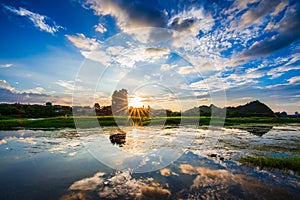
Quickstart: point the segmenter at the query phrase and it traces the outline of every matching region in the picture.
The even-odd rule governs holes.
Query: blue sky
[[[56,104],[72,105],[72,101],[91,106],[95,100],[102,105],[110,104],[110,96],[115,89],[127,88],[131,96],[140,96],[145,103],[158,107],[182,110],[199,105],[212,103],[222,106],[238,105],[257,99],[264,102],[276,111],[287,111],[291,113],[299,110],[300,100],[300,1],[254,0],[230,1],[197,1],[163,0],[145,1],[113,0],[109,1],[99,0],[49,0],[44,1],[26,0],[19,1],[2,0],[0,6],[0,23],[1,27],[0,48],[0,102],[42,103],[50,100]]]

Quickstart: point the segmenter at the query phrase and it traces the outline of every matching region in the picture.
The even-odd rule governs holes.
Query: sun
[[[129,106],[131,106],[135,108],[139,108],[143,106],[143,103],[141,102],[141,98],[137,96],[133,96],[135,97],[129,98]]]

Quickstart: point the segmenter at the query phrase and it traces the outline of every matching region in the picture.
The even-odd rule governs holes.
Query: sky
[[[138,96],[143,103],[158,108],[166,108],[176,110],[184,110],[200,105],[234,106],[257,100],[265,103],[275,111],[286,111],[291,114],[300,110],[300,2],[296,0],[244,0],[238,1],[154,0],[150,1],[134,0],[47,0],[43,1],[27,0],[1,0],[0,5],[0,86],[0,102],[16,103],[14,102],[43,104],[47,101],[64,105],[87,105],[92,106],[95,101],[103,105],[109,105],[111,95],[114,90],[127,89],[130,97]]]

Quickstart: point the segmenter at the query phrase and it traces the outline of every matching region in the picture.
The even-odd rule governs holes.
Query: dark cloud
[[[162,12],[159,10],[153,9],[153,7],[149,7],[139,3],[134,3],[126,1],[124,1],[120,4],[127,13],[129,17],[129,20],[137,22],[145,23],[145,24],[157,27],[164,27],[166,22],[166,17],[163,12]]]
[[[279,33],[275,36],[277,37],[267,39],[259,42],[253,43],[255,44],[250,47],[250,49],[243,52],[243,55],[247,57],[257,56],[262,55],[267,55],[273,52],[283,48],[291,44],[296,41],[300,38],[300,3],[295,4],[297,5],[291,7],[286,11],[285,15],[281,21],[276,25],[276,30],[272,30],[277,32]]]
[[[147,48],[145,51],[145,53],[152,55],[158,55],[167,54],[171,51],[167,48],[165,47],[154,47],[150,48]]]
[[[190,28],[191,27],[192,27],[195,22],[195,20],[193,19],[188,19],[182,20],[179,18],[175,18],[170,25],[171,28],[181,32],[182,31],[183,31]]]
[[[149,5],[148,6],[147,1],[139,1],[117,0],[113,0],[109,1],[105,0],[88,0],[86,4],[90,6],[94,10],[96,14],[103,15],[109,15],[113,16],[116,20],[119,28],[125,31],[129,29],[143,27],[165,27],[166,21],[166,17],[167,17],[163,11],[157,8],[153,7],[153,4]]]
[[[15,103],[15,102],[28,103],[44,103],[50,99],[50,96],[45,94],[41,94],[25,93],[19,93],[13,92],[10,90],[2,88],[0,88],[0,102]]]
[[[268,13],[277,6],[280,2],[280,0],[263,0],[256,6],[251,9],[242,16],[242,25],[247,26],[251,24],[255,21]]]

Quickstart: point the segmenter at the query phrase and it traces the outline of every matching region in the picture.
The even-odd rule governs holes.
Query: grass
[[[70,116],[68,117],[63,116],[59,117],[55,117],[38,119],[32,120],[24,118],[14,118],[0,117],[0,129],[2,130],[24,128],[73,128],[77,127],[84,128],[88,128],[100,126],[107,126],[126,125],[130,124],[127,117],[100,116],[96,117],[99,123],[95,123],[95,116]],[[216,118],[212,121],[210,117],[203,116],[199,117],[187,116],[182,117],[178,116],[170,117],[155,117],[150,120],[143,121],[142,125],[166,125],[195,124],[199,123],[200,126],[205,125],[223,125],[223,120]],[[244,124],[275,124],[296,123],[300,123],[300,118],[282,118],[260,117],[241,117],[239,118],[226,118],[224,125],[228,126]],[[75,127],[74,119],[77,122]]]
[[[249,166],[253,166],[258,167],[261,169],[267,168],[268,169],[277,169],[281,170],[285,172],[289,170],[291,170],[295,172],[296,174],[300,174],[300,156],[290,157],[277,157],[257,156],[255,157],[247,156],[239,159],[240,162]]]
[[[66,127],[75,128],[73,117],[54,117],[52,118],[47,118],[32,120],[23,118],[19,118],[5,119],[0,120],[0,129],[5,130],[9,129],[28,128],[62,128]]]

